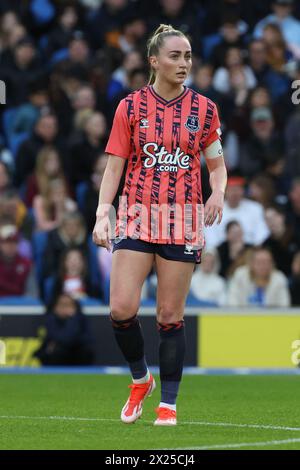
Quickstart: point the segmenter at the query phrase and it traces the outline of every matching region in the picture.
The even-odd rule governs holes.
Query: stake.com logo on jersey
[[[157,169],[160,171],[164,171],[177,172],[178,168],[185,169],[185,170],[189,169],[189,164],[190,156],[186,154],[178,147],[176,149],[174,155],[170,153],[166,150],[164,146],[159,147],[157,143],[153,142],[147,142],[143,147],[143,153],[148,156],[144,161],[144,168],[152,168],[157,165]]]

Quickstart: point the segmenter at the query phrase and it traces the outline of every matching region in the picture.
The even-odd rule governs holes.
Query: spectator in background
[[[197,92],[205,96],[218,104],[222,113],[222,117],[224,114],[224,110],[221,104],[224,100],[224,97],[214,88],[213,83],[213,79],[214,69],[211,63],[201,63],[196,69],[193,75],[193,81],[190,86],[193,89]]]
[[[19,187],[34,170],[36,162],[37,155],[39,151],[43,146],[48,145],[57,146],[58,150],[62,148],[61,142],[58,138],[58,124],[56,116],[48,111],[43,109],[34,127],[33,134],[21,144],[16,156],[15,173],[15,184]]]
[[[0,53],[4,51],[9,45],[8,42],[8,38],[10,34],[10,32],[18,26],[20,25],[20,21],[16,13],[12,10],[8,10],[1,16],[0,21]]]
[[[289,284],[291,299],[292,306],[300,306],[300,251],[298,251],[294,256],[292,261],[291,270],[291,275],[289,280]]]
[[[241,67],[237,66],[238,67],[232,67],[229,72],[229,80],[230,90],[228,94],[229,101],[230,105],[230,111],[228,117],[228,124],[231,129],[235,130],[239,137],[243,138],[243,136],[248,130],[247,120],[248,108],[248,103],[250,91],[249,83],[247,83],[247,79],[245,69]]]
[[[251,114],[251,124],[252,130],[251,134],[243,146],[241,152],[239,168],[242,174],[250,179],[257,174],[265,171],[272,175],[278,165],[283,168],[284,156],[284,140],[281,134],[275,131],[274,126],[274,121],[271,110],[268,108],[255,108]]]
[[[18,231],[18,254],[25,258],[29,260],[32,260],[33,256],[32,255],[32,249],[31,240],[26,239],[20,231]],[[0,216],[0,231],[2,226],[11,226],[15,227],[15,221],[13,216],[8,214]]]
[[[11,174],[9,168],[4,162],[0,160],[0,196],[6,193],[6,191],[10,189],[12,185],[11,178]]]
[[[144,87],[147,83],[148,79],[148,72],[143,68],[136,68],[128,73],[128,85],[129,86],[117,93],[111,101],[110,112],[110,121],[112,122],[114,115],[114,113],[120,101],[124,98],[129,94]]]
[[[260,245],[268,237],[269,233],[264,217],[263,207],[258,203],[245,198],[244,195],[245,179],[241,177],[229,176],[226,192],[222,221],[220,225],[215,225],[205,229],[206,241],[208,248],[218,246],[225,240],[226,228],[227,224],[232,221],[237,221],[241,225],[244,235],[244,242],[251,245]]]
[[[276,24],[270,24],[264,27],[263,37],[266,45],[267,53],[267,61],[273,70],[279,73],[284,73],[286,65],[292,58],[292,54],[288,50],[280,29]],[[288,86],[288,80],[286,76],[286,86]]]
[[[289,192],[289,203],[287,207],[287,218],[288,222],[294,229],[297,245],[300,246],[300,178],[296,177],[292,182],[290,191]]]
[[[245,264],[245,256],[247,251],[252,245],[245,243],[243,231],[241,225],[236,221],[232,221],[227,224],[226,229],[226,240],[217,247],[220,262],[220,266],[219,273],[223,278],[228,278],[232,275],[236,268],[244,264]]]
[[[257,83],[254,73],[248,65],[244,65],[244,60],[242,55],[242,51],[238,48],[234,47],[231,47],[227,49],[225,58],[225,62],[224,66],[218,68],[214,74],[213,83],[214,88],[219,92],[225,94],[230,92],[232,88],[232,84],[230,78],[233,74],[235,75],[237,71],[244,76],[247,90],[249,90],[255,87]]]
[[[92,87],[87,83],[86,84],[82,84],[79,89],[75,91],[74,95],[72,97],[72,106],[75,112],[75,113],[82,110],[88,110],[95,111],[96,103],[96,98],[95,93]]]
[[[285,126],[285,139],[287,152],[286,169],[287,174],[291,178],[300,177],[300,134],[299,130],[300,126],[300,106],[295,106],[289,95],[289,102],[292,103],[294,109],[293,109],[292,113],[287,122],[284,122]],[[297,69],[295,75],[295,80],[298,80],[300,84],[300,60],[297,65]]]
[[[3,41],[3,50],[1,50],[1,56],[0,54],[1,63],[4,68],[7,66],[9,67],[13,62],[14,58],[14,52],[15,48],[19,42],[28,36],[28,32],[23,24],[16,24],[13,28],[8,31],[6,35],[5,41]]]
[[[286,219],[284,210],[279,206],[271,206],[265,210],[265,217],[270,233],[269,237],[264,242],[263,246],[268,248],[272,253],[276,267],[288,277],[291,273],[291,266],[293,257],[295,253],[300,247],[300,244],[298,247],[294,237],[293,228],[286,224]]]
[[[13,173],[14,167],[14,158],[11,152],[4,144],[0,134],[0,162],[6,165],[8,170],[12,172],[10,173]]]
[[[71,248],[80,249],[87,257],[88,253],[87,239],[88,235],[84,221],[84,220],[80,212],[74,211],[65,214],[60,225],[55,229],[49,232],[48,237],[46,250],[44,254],[43,277],[45,278],[51,276],[57,272],[57,266],[60,259],[61,259],[62,253]]]
[[[51,106],[54,111],[56,116],[59,116],[59,127],[61,135],[68,136],[72,131],[74,110],[72,106],[72,100],[77,92],[86,81],[86,78],[83,82],[81,75],[71,69],[66,61],[56,63],[49,77],[49,88],[48,86]]]
[[[287,90],[288,78],[282,73],[277,71],[271,67],[272,57],[272,49],[270,50],[265,40],[263,39],[253,39],[249,45],[249,65],[254,73],[258,84],[260,86],[266,87],[274,102]],[[272,103],[262,103],[259,105],[269,107]]]
[[[12,60],[7,62],[5,66],[1,68],[1,78],[6,83],[7,89],[7,104],[10,106],[17,106],[26,102],[29,92],[29,83],[42,73],[41,68],[41,64],[37,56],[37,52],[33,40],[29,37],[25,37],[18,40],[14,48]]]
[[[65,214],[69,212],[74,212],[77,208],[76,202],[68,196],[68,189],[65,180],[60,178],[58,178],[50,181],[48,186],[43,193],[36,196],[33,201],[33,206],[37,230],[46,231],[52,230],[58,227],[61,223]]]
[[[59,263],[59,269],[54,281],[52,295],[56,296],[63,293],[69,295],[73,298],[79,300],[88,297],[100,298],[100,286],[94,286],[92,283],[87,264],[87,260],[82,251],[76,248],[69,248],[63,253]]]
[[[296,46],[300,47],[300,21],[293,17],[292,15],[294,0],[274,0],[272,8],[273,8],[273,14],[268,15],[267,17],[258,22],[255,28],[254,33],[254,37],[260,38],[263,35],[264,27],[269,24],[275,24],[279,25],[284,37],[286,42],[291,46]]]
[[[122,20],[121,24],[120,35],[118,39],[118,45],[121,51],[126,54],[134,50],[139,49],[144,45],[145,41],[146,28],[146,24],[145,19],[137,14],[132,14],[127,16]]]
[[[248,46],[248,61],[249,65],[254,73],[257,81],[259,85],[266,85],[266,81],[270,72],[270,67],[267,61],[267,53],[266,44],[263,39],[252,39]]]
[[[80,16],[79,15],[84,13],[80,8],[80,4],[68,1],[61,5],[58,5],[59,10],[57,20],[57,25],[51,30],[49,35],[46,38],[46,44],[45,51],[46,55],[50,58],[56,51],[67,48],[70,41],[72,37],[74,30],[78,28],[80,20]]]
[[[203,27],[205,34],[214,34],[221,27],[224,17],[233,16],[240,18],[239,25],[239,29],[245,34],[249,29],[252,30],[258,19],[268,13],[270,0],[266,0],[263,2],[260,0],[253,0],[250,2],[246,2],[238,0],[216,0],[213,2],[209,1],[205,2],[205,11],[206,15]]]
[[[70,157],[69,165],[70,167],[70,181],[74,189],[78,183],[89,180],[93,170],[93,166],[100,152],[104,150],[106,140],[107,130],[106,120],[103,114],[98,112],[92,112],[85,122],[85,126],[82,135],[79,135],[71,141],[69,153]]]
[[[261,173],[252,178],[249,183],[248,192],[249,198],[259,203],[265,208],[269,207],[273,204],[275,200],[276,192],[274,183],[272,179],[268,174]]]
[[[288,281],[284,274],[274,268],[274,262],[272,254],[267,248],[258,247],[254,249],[247,265],[241,267],[236,270],[229,284],[228,299],[228,305],[238,307],[248,307],[252,306],[267,307],[290,307],[290,296],[288,286]]]
[[[79,75],[81,75],[82,80],[86,80],[88,77],[88,70],[90,63],[91,58],[90,53],[91,53],[88,42],[86,37],[82,31],[74,31],[70,40],[68,47],[68,58],[66,62],[68,67],[75,71]]]
[[[272,106],[272,100],[269,92],[268,89],[263,86],[258,86],[252,90],[249,95],[249,105],[250,111],[252,111],[257,108],[269,108],[269,110]]]
[[[101,4],[97,11],[93,14],[88,22],[87,27],[91,44],[94,49],[97,49],[106,44],[117,49],[120,36],[120,31],[122,22],[126,17],[130,11],[129,2],[128,0],[104,0]]]
[[[60,179],[64,180],[65,178],[59,154],[56,148],[51,146],[44,146],[37,154],[36,164],[34,172],[27,178],[26,187],[25,200],[27,207],[32,207],[33,201],[36,196],[47,193],[51,181],[55,179]]]
[[[211,56],[209,59],[216,68],[225,66],[225,59],[228,49],[233,48],[237,48],[241,50],[245,49],[245,42],[241,34],[239,27],[239,18],[234,15],[227,15],[223,20],[221,28],[221,32],[222,38],[221,42],[213,49]]]
[[[28,100],[26,103],[18,107],[16,115],[12,126],[12,130],[15,134],[25,132],[31,132],[42,110],[46,108],[49,104],[49,98],[47,90],[47,84],[45,80],[38,80],[29,83]]]
[[[91,52],[89,44],[86,36],[82,31],[78,30],[73,31],[68,44],[68,49],[61,51],[61,56],[55,57],[51,64],[54,70],[62,68],[71,80],[72,77],[77,79],[81,82],[87,82],[89,75],[89,70],[91,63]]]
[[[0,195],[0,218],[8,217],[12,220],[14,225],[16,225],[19,232],[22,236],[28,240],[30,240],[32,235],[33,227],[33,221],[24,203],[21,199],[17,190],[13,187],[8,189]]]
[[[190,291],[194,297],[201,301],[210,303],[214,305],[221,306],[225,304],[226,300],[226,284],[223,278],[217,274],[218,269],[217,266],[217,259],[216,252],[212,251],[205,251],[202,255],[201,264],[197,267],[192,276]]]
[[[96,94],[96,109],[97,109],[104,113],[107,118],[109,114],[109,102],[107,94],[107,90],[108,84],[110,77],[109,67],[106,53],[105,49],[100,50],[102,51],[97,51],[97,54],[91,65],[89,72],[89,82],[93,89]]]
[[[121,65],[112,73],[110,81],[108,85],[107,95],[109,100],[112,101],[118,93],[119,94],[129,88],[129,78],[131,71],[138,68],[142,68],[144,64],[142,56],[140,52],[136,50],[130,50],[124,57]]]
[[[171,24],[176,29],[180,30],[189,36],[191,39],[193,49],[194,59],[202,56],[202,39],[201,34],[202,30],[201,26],[203,21],[203,12],[197,2],[187,2],[184,0],[158,0],[157,8],[154,9],[151,4],[149,11],[148,26],[148,31],[153,31],[161,24]]]
[[[45,320],[46,336],[40,348],[33,354],[40,360],[43,365],[62,366],[89,365],[93,363],[94,358],[93,341],[87,317],[83,314],[79,303],[70,296],[66,294],[59,294],[48,307]]]
[[[106,166],[108,159],[108,155],[104,153],[99,155],[94,165],[93,171],[87,185],[87,189],[84,195],[83,202],[83,216],[84,216],[88,232],[91,233],[95,224],[95,217],[97,206],[98,206],[99,192],[103,176]]]
[[[37,287],[31,261],[18,253],[18,247],[19,235],[17,227],[14,225],[2,225],[0,228],[0,297],[11,296],[25,296],[37,297]]]

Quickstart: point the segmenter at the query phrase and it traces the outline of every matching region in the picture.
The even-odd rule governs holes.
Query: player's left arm
[[[210,143],[208,147],[205,148],[203,152],[210,177],[209,179],[212,193],[205,205],[204,214],[204,220],[205,226],[212,226],[216,219],[218,224],[221,222],[223,213],[224,198],[227,181],[227,172],[224,160],[222,145],[220,140],[218,137],[214,142]]]

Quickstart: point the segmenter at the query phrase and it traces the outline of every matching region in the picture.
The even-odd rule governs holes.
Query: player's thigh
[[[110,281],[110,308],[113,318],[121,320],[127,318],[136,314],[139,308],[141,292],[143,284],[153,265],[154,257],[153,253],[147,253],[124,249],[119,249],[114,252],[112,256],[112,267]]]
[[[186,299],[190,288],[191,280],[195,265],[194,263],[179,261],[167,260],[156,254],[155,257],[156,270],[158,279],[157,286],[157,318],[159,322],[168,323],[179,321],[183,318]]]

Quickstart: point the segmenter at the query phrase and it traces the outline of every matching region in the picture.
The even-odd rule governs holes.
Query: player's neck
[[[155,92],[161,97],[168,101],[170,101],[178,97],[184,90],[184,86],[181,84],[172,85],[168,83],[163,83],[158,81],[154,81],[156,82],[152,85]]]

